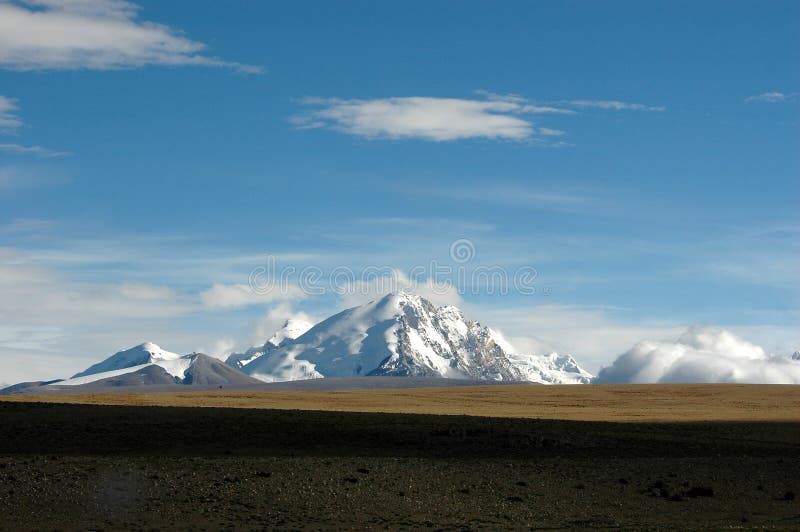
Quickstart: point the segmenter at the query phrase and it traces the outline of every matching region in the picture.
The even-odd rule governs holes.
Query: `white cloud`
[[[653,106],[636,103],[632,103],[613,100],[595,100],[579,99],[565,102],[573,106],[581,108],[597,108],[609,110],[625,110],[648,111],[662,112],[666,110],[666,106]]]
[[[430,279],[412,279],[399,269],[384,268],[373,275],[338,287],[341,305],[346,308],[351,308],[402,290],[419,295],[437,305],[459,305],[463,302],[455,286],[449,285],[437,285]]]
[[[168,318],[188,313],[196,306],[167,287],[141,283],[113,283],[99,284],[70,281],[51,269],[32,263],[27,255],[12,249],[0,248],[0,321],[6,325],[45,326],[76,324],[145,318]]]
[[[800,384],[800,361],[792,360],[788,357],[768,355],[763,348],[739,338],[729,331],[706,328],[692,328],[675,341],[660,342],[648,341],[640,342],[616,359],[611,366],[604,368],[597,377],[597,382],[606,383],[768,383]]]
[[[779,92],[766,92],[761,94],[749,97],[744,100],[747,102],[774,103],[782,103],[786,101],[792,95],[787,95],[783,93]]]
[[[224,336],[214,340],[211,342],[200,347],[198,352],[203,353],[224,361],[235,350],[236,342],[234,338],[229,336]]]
[[[139,6],[123,0],[25,0],[14,2],[0,0],[0,67],[16,70],[51,70],[92,69],[101,70],[140,67],[146,65],[192,65],[230,68],[245,72],[260,72],[262,68],[228,61],[204,55],[206,45],[186,38],[177,30],[154,22],[138,20]]]
[[[568,107],[587,108],[592,107],[619,110],[665,111],[665,107],[609,100],[574,100],[562,102],[558,105],[541,105],[531,103],[519,95],[500,95],[484,91],[476,91],[482,98],[476,99],[426,97],[397,97],[369,99],[306,98],[300,103],[314,109],[289,118],[298,129],[311,129],[326,128],[369,139],[419,139],[439,142],[480,138],[499,140],[524,141],[547,147],[568,146],[564,141],[552,142],[547,139],[566,135],[564,130],[536,126],[527,115],[539,114],[562,115],[576,115],[577,111]]]
[[[301,299],[304,294],[298,286],[288,285],[284,287],[277,287],[264,293],[260,293],[245,284],[222,284],[216,283],[211,287],[200,294],[203,305],[209,308],[239,308],[282,300]]]
[[[0,95],[0,132],[9,132],[23,125],[22,121],[16,114],[17,109],[16,100]]]
[[[522,111],[522,104],[512,101],[422,97],[398,97],[368,100],[312,99],[304,100],[305,104],[321,108],[304,115],[294,117],[293,121],[299,126],[309,128],[327,127],[350,134],[371,139],[380,138],[400,139],[413,138],[435,141],[448,141],[472,138],[504,139],[520,141],[532,137],[535,132],[532,122],[519,116]]]
[[[279,329],[290,319],[303,321],[314,324],[320,320],[306,312],[296,311],[287,303],[280,303],[270,308],[266,314],[253,321],[247,346],[263,345]]]

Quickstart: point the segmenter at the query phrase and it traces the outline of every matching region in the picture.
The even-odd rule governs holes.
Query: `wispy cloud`
[[[775,91],[773,92],[765,92],[755,96],[751,96],[745,99],[746,102],[767,103],[783,103],[790,99],[793,95]]]
[[[396,292],[401,290],[414,293],[423,297],[437,305],[460,305],[464,302],[455,287],[451,286],[444,287],[436,285],[432,279],[419,280],[412,280],[403,271],[396,269],[386,269],[382,275],[366,279],[360,279],[341,287],[341,293],[339,299],[341,307],[350,308],[378,299],[390,293]]]
[[[0,191],[9,190],[25,189],[61,183],[65,181],[64,177],[46,170],[23,167],[7,166],[0,166]]]
[[[212,287],[204,291],[199,295],[205,307],[214,309],[225,308],[229,309],[246,307],[254,305],[261,305],[272,302],[301,299],[304,295],[303,291],[297,285],[289,285],[260,294],[247,284],[225,284],[215,283]]]
[[[353,220],[356,224],[375,227],[376,226],[384,228],[389,227],[401,229],[413,228],[426,230],[432,227],[445,228],[457,228],[461,230],[473,232],[490,232],[496,229],[496,225],[460,219],[433,218],[423,217],[387,217],[360,218]]]
[[[24,323],[29,325],[84,324],[92,320],[105,319],[119,319],[126,320],[138,318],[171,317],[185,313],[192,309],[191,302],[167,287],[150,284],[133,282],[111,283],[85,283],[68,279],[53,269],[32,263],[28,253],[18,249],[0,248],[0,316],[6,325]]]
[[[484,90],[477,90],[475,93],[482,96],[488,100],[495,101],[499,101],[520,104],[520,112],[528,114],[556,114],[573,115],[577,113],[574,110],[562,107],[558,107],[547,104],[548,105],[530,103],[527,99],[519,95],[513,94],[499,94]]]
[[[0,132],[8,132],[20,127],[24,124],[22,121],[16,114],[17,109],[16,100],[0,95]]]
[[[445,199],[476,202],[526,206],[561,210],[581,209],[599,202],[600,198],[586,193],[543,187],[522,186],[513,184],[497,183],[490,188],[477,184],[473,186],[463,186],[457,189],[447,188],[428,188],[424,190],[426,194]]]
[[[595,100],[580,99],[576,100],[570,100],[563,103],[580,108],[595,108],[620,111],[625,110],[662,112],[666,110],[666,106],[657,106],[626,102],[614,100]]]
[[[27,146],[16,144],[2,143],[0,146],[0,152],[7,152],[21,154],[28,154],[51,158],[63,157],[70,154],[67,152],[50,150],[40,146]]]
[[[0,133],[5,134],[16,134],[16,130],[25,124],[17,114],[19,110],[16,99],[0,96]],[[33,155],[41,157],[54,158],[70,155],[68,152],[51,150],[37,145],[25,145],[17,143],[0,143],[0,152],[12,153],[22,155]],[[0,188],[2,188],[4,180],[7,184],[12,179],[5,169],[0,168]]]
[[[49,255],[46,250],[0,247],[0,375],[12,382],[37,378],[55,378],[73,373],[93,360],[127,346],[147,340],[158,341],[185,351],[214,346],[213,339],[221,337],[217,328],[227,312],[255,303],[274,304],[298,298],[258,297],[246,288],[240,289],[233,285],[216,285],[202,293],[198,287],[209,285],[202,279],[226,277],[206,262],[204,278],[173,256],[175,264],[159,266],[155,272],[141,276],[122,270],[109,270],[105,264],[98,264],[90,252],[79,269],[72,268],[68,262]],[[49,222],[42,220],[19,220],[8,226],[0,226],[0,232],[6,241],[19,238],[20,233],[44,233]],[[207,326],[194,327],[202,317],[216,312],[216,318]],[[111,260],[123,260],[134,253],[120,254],[110,245]],[[176,320],[189,315],[196,317],[189,325],[178,326]],[[164,274],[170,267],[181,280],[168,283],[170,276]],[[53,367],[35,368],[37,361],[50,359]],[[226,332],[235,332],[235,326],[228,323],[222,327]],[[143,251],[140,244],[131,246],[133,250]],[[78,248],[74,254],[86,253]]]
[[[101,70],[140,67],[146,65],[191,65],[228,68],[247,73],[263,72],[261,67],[236,63],[205,55],[206,45],[186,38],[181,32],[168,26],[138,19],[139,6],[123,0],[23,0],[19,2],[0,0],[0,67],[15,70],[59,70],[88,69]]]
[[[546,136],[561,136],[566,134],[566,132],[561,130],[554,129],[548,128],[538,128],[537,130],[538,134]]]

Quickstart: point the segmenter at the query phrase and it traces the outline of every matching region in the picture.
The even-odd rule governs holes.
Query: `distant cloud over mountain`
[[[616,359],[611,366],[602,369],[594,382],[601,383],[767,383],[800,384],[800,360],[787,357],[769,355],[763,349],[740,338],[728,331],[705,328],[698,328],[689,330],[674,342],[642,341]]]

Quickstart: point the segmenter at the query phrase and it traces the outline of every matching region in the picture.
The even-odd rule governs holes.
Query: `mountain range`
[[[157,385],[172,387],[198,385],[228,387],[255,385],[260,383],[363,376],[434,377],[475,381],[510,382],[529,382],[545,384],[588,384],[592,378],[571,356],[554,353],[543,355],[520,354],[496,331],[468,318],[455,306],[437,306],[417,295],[399,292],[338,313],[315,325],[301,320],[290,320],[262,345],[253,347],[242,353],[233,353],[224,361],[199,353],[183,355],[167,351],[149,342],[118,352],[65,380],[23,383],[2,389],[0,393],[21,393],[69,387],[88,388]]]

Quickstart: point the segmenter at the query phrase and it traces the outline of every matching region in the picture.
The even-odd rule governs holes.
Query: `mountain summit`
[[[119,370],[140,365],[161,363],[169,366],[169,362],[181,359],[181,355],[164,350],[159,346],[151,342],[146,342],[125,350],[118,352],[104,360],[91,366],[84,371],[73,375],[72,379],[85,377],[96,374]]]
[[[327,377],[378,376],[425,376],[494,381],[524,381],[542,383],[587,383],[593,378],[568,355],[553,354],[545,356],[519,354],[499,333],[468,318],[455,306],[437,307],[422,297],[404,292],[399,292],[334,315],[314,326],[295,338],[285,337],[277,345],[268,341],[264,346],[252,348],[245,353],[232,355],[227,362],[257,379],[268,382],[298,380]]]
[[[231,366],[239,369],[260,357],[275,350],[287,342],[295,339],[310,329],[314,325],[306,321],[297,319],[288,319],[279,330],[274,333],[272,337],[267,340],[263,346],[258,346],[252,347],[243,353],[232,353],[225,361]]]

